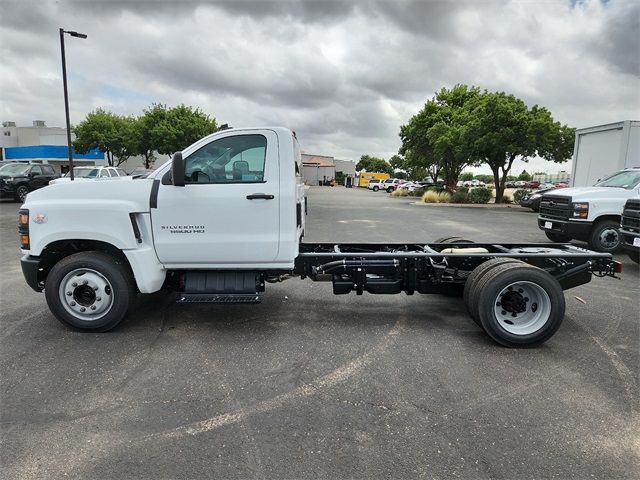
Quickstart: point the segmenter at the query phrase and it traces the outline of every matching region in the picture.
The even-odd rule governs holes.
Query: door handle
[[[257,199],[263,199],[267,200],[274,199],[274,195],[261,193],[256,193],[248,195],[245,197],[250,200]]]

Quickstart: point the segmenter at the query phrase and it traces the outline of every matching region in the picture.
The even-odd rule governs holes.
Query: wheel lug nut
[[[72,307],[77,305],[76,304],[76,303],[72,301],[70,304]]]
[[[87,279],[86,281],[85,279],[83,282],[84,285],[87,285],[88,283]]]
[[[498,302],[497,301],[496,306],[501,306],[501,304],[502,303]]]
[[[80,310],[81,312],[85,312],[86,309],[83,307],[81,307]]]
[[[67,297],[68,296],[71,296],[72,294],[72,292],[68,291],[70,292],[66,292]]]
[[[524,299],[525,302],[528,302],[529,300],[528,296],[527,298],[526,296]]]
[[[514,314],[513,312],[511,316],[513,317],[517,317],[517,315],[514,311]]]
[[[77,287],[79,285],[75,282],[73,282],[72,285],[73,287]]]
[[[503,310],[501,312],[502,315],[506,315],[507,312]]]
[[[521,288],[517,290],[519,291],[517,292],[522,293],[523,291],[523,289]]]
[[[102,300],[101,297],[97,297],[96,300],[97,301],[101,301]]]
[[[98,291],[98,287],[96,285],[94,288],[93,286],[94,291]]]
[[[94,306],[93,304],[90,308],[92,309],[90,310],[95,310],[96,308],[95,304]]]

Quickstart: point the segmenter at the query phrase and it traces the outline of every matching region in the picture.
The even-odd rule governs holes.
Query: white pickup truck
[[[640,167],[621,170],[599,181],[592,187],[578,187],[556,190],[542,196],[537,224],[552,242],[565,243],[573,239],[587,241],[590,248],[596,251],[613,253],[621,247],[620,225],[621,216],[625,203],[628,199],[640,198]]]
[[[462,294],[472,319],[500,344],[515,347],[539,344],[551,337],[561,324],[565,308],[563,290],[591,281],[592,275],[613,276],[622,269],[608,254],[593,252],[569,245],[474,243],[455,237],[430,244],[347,244],[303,242],[306,211],[300,149],[295,133],[282,127],[225,129],[196,142],[144,179],[121,182],[73,182],[58,184],[30,193],[20,211],[18,227],[22,252],[21,264],[26,281],[35,291],[44,291],[51,312],[64,324],[83,331],[105,331],[115,327],[127,314],[138,295],[166,289],[175,292],[177,302],[259,303],[267,283],[296,277],[332,282],[334,294],[458,293]]]

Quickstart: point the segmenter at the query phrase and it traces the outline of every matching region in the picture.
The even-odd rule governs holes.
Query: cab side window
[[[40,166],[37,165],[32,167],[30,173],[35,176],[39,176],[43,175],[42,170]]]
[[[185,159],[185,183],[190,184],[200,183],[209,184],[240,183],[259,183],[264,181],[264,176],[267,142],[266,138],[262,135],[239,135],[218,139],[204,146]]]
[[[44,175],[55,175],[55,172],[52,166],[48,165],[43,165],[41,166]]]

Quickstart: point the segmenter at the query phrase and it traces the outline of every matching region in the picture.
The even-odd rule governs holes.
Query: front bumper
[[[619,232],[621,236],[621,246],[626,250],[640,252],[640,233],[628,231],[629,230],[620,229]]]
[[[35,291],[40,292],[44,289],[44,286],[39,282],[38,277],[38,272],[40,264],[40,257],[31,256],[27,254],[21,258],[21,266],[24,278],[27,284]]]
[[[7,183],[3,181],[3,182],[0,183],[0,198],[13,198],[15,195],[15,185],[12,183]]]
[[[538,217],[538,226],[541,230],[548,231],[555,233],[562,234],[573,239],[586,241],[588,239],[592,226],[592,222],[581,222],[564,220],[550,219],[543,217]]]

